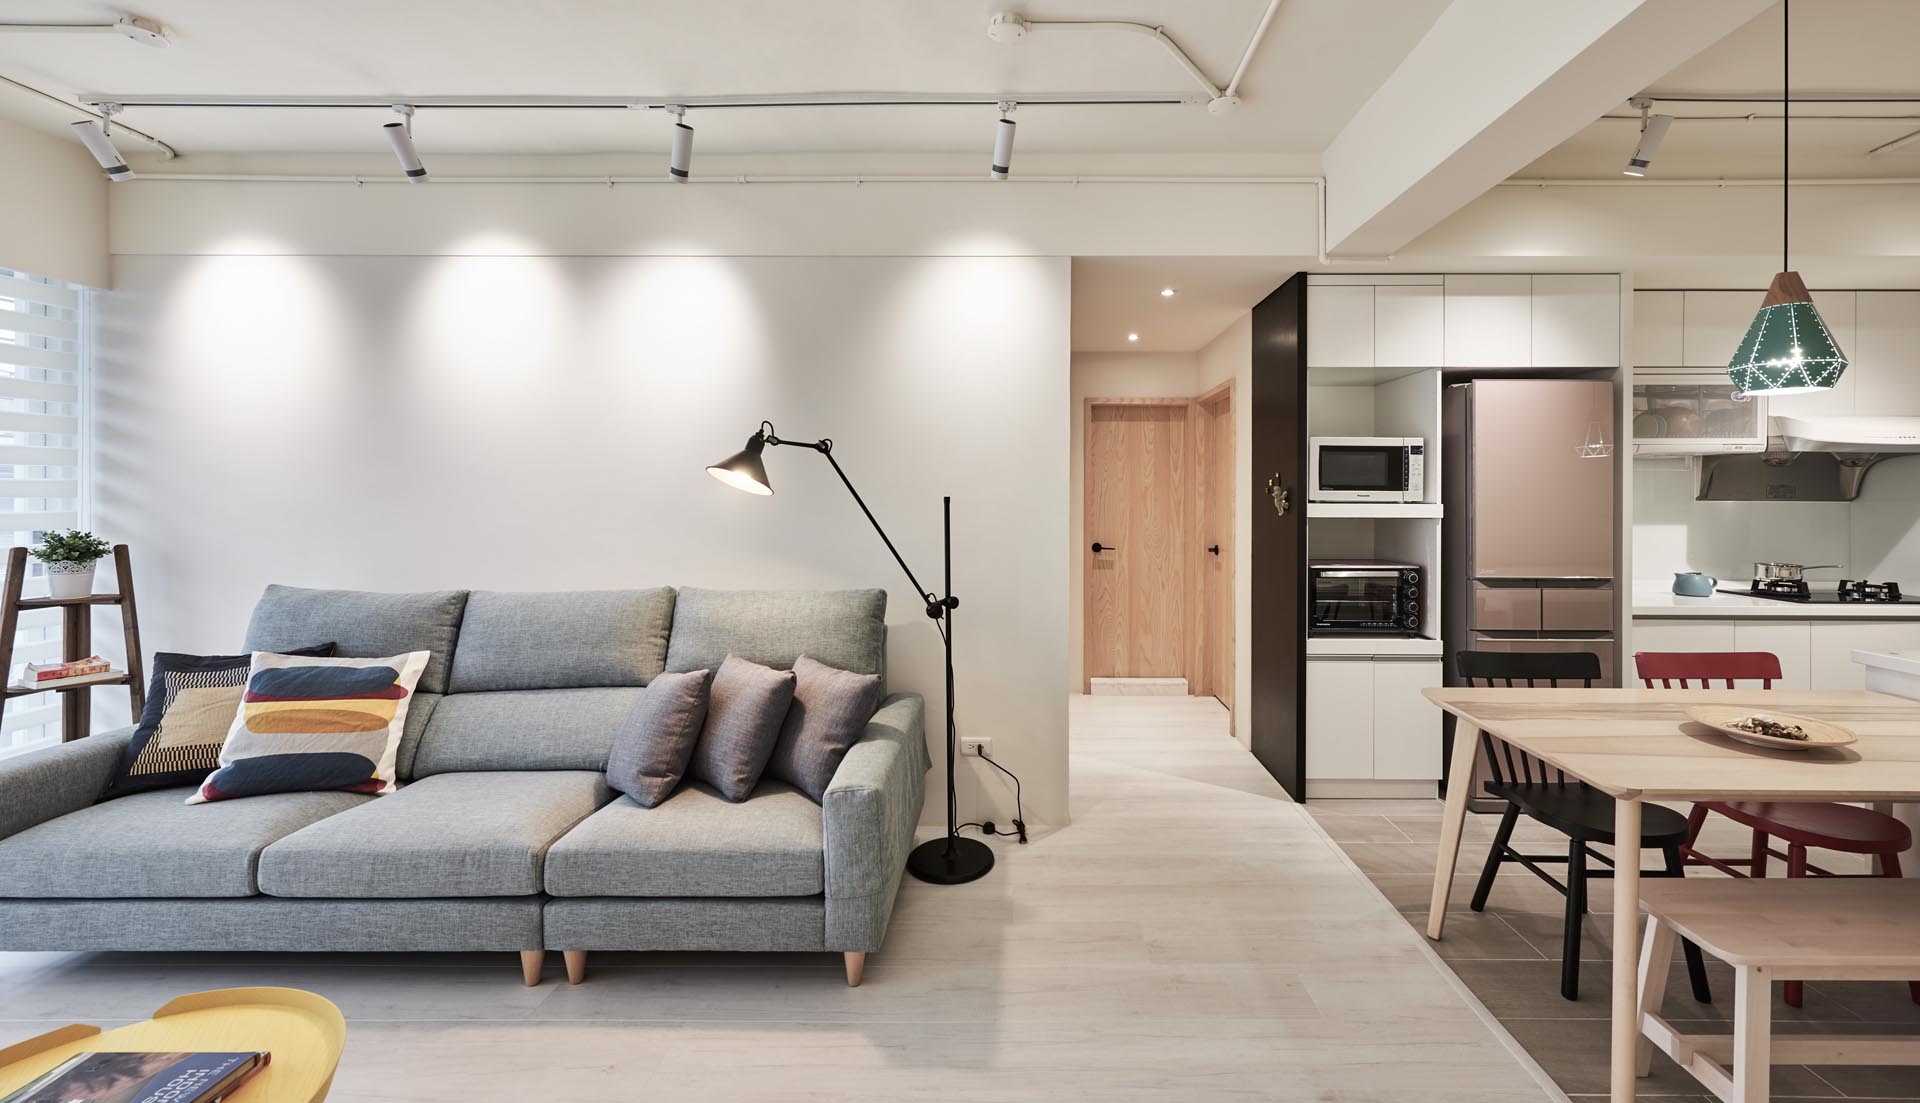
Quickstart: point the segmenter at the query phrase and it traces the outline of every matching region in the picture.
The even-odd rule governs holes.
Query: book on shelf
[[[213,1103],[226,1098],[271,1062],[269,1052],[204,1053],[178,1052],[90,1052],[77,1055],[2,1099],[0,1103]]]
[[[107,672],[110,668],[109,662],[97,654],[84,659],[44,664],[26,664],[23,682],[31,684],[89,676]]]
[[[64,687],[94,683],[105,677],[117,677],[126,674],[124,670],[110,667],[95,673],[63,678],[52,679],[38,682],[29,682],[24,680],[14,683],[10,688],[31,691],[58,689]]]

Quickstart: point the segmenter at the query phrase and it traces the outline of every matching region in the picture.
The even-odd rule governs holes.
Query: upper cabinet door
[[[1375,309],[1375,287],[1368,285],[1316,285],[1308,286],[1307,367],[1374,367]]]
[[[1382,284],[1374,287],[1374,364],[1383,367],[1442,367],[1445,355],[1445,317],[1443,287],[1440,283],[1422,284]]]
[[[1445,367],[1528,367],[1533,363],[1532,350],[1531,293],[1533,277],[1526,275],[1449,275],[1445,277]]]
[[[1683,365],[1683,293],[1679,291],[1634,291],[1633,348],[1634,366],[1638,368],[1678,367]]]
[[[1841,380],[1855,379],[1855,408],[1858,413],[1891,416],[1920,414],[1920,379],[1911,367],[1916,348],[1920,348],[1920,291],[1862,291],[1857,293],[1857,328],[1852,344],[1841,344],[1851,363]]]
[[[1754,318],[1764,297],[1764,291],[1685,291],[1684,296],[1685,322],[1683,356],[1685,366],[1724,369],[1728,366]]]
[[[1801,416],[1850,415],[1858,412],[1878,412],[1856,406],[1857,386],[1862,374],[1851,364],[1833,388],[1809,394],[1777,396],[1769,401],[1770,415]],[[1814,291],[1812,298],[1833,339],[1848,357],[1856,357],[1856,293],[1849,291]]]
[[[1620,364],[1619,276],[1604,274],[1540,274],[1532,277],[1531,332],[1531,363],[1533,367],[1578,368],[1612,367]]]

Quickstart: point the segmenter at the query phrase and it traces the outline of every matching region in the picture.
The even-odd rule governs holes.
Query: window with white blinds
[[[0,529],[10,534],[9,546],[33,545],[46,531],[83,526],[83,465],[85,422],[84,288],[0,267]],[[59,694],[42,694],[8,701],[0,725],[0,756],[58,739]],[[5,671],[8,684],[18,680],[22,664],[60,658],[60,621],[55,609],[24,612],[17,635],[13,669]],[[26,593],[45,592],[44,569],[31,559]]]

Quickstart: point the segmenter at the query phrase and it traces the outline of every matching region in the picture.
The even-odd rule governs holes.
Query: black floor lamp
[[[995,857],[990,847],[977,840],[961,837],[958,832],[955,772],[957,741],[952,629],[952,611],[960,604],[951,592],[951,497],[943,498],[943,535],[947,596],[939,597],[922,586],[833,456],[831,440],[791,441],[778,438],[771,423],[763,421],[743,450],[706,469],[711,476],[737,489],[765,497],[773,494],[762,457],[765,446],[797,446],[813,450],[825,457],[925,603],[925,610],[942,635],[945,650],[947,831],[944,838],[931,840],[915,848],[908,857],[907,869],[922,880],[939,884],[957,884],[976,880],[991,870]]]

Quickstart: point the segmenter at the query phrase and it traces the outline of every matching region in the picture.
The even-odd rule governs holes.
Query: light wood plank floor
[[[570,989],[552,961],[544,985],[526,990],[510,955],[0,955],[0,1046],[69,1020],[111,1025],[143,1016],[176,993],[246,983],[312,988],[340,1004],[351,1022],[348,1048],[331,1098],[339,1103],[645,1099],[754,1100],[1277,1100],[1514,1103],[1556,1098],[1387,901],[1227,733],[1225,712],[1209,699],[1077,696],[1072,708],[1074,824],[1021,847],[999,839],[1000,864],[987,879],[962,887],[904,886],[886,948],[871,957],[862,989],[845,988],[837,955],[594,955],[590,982]]]

